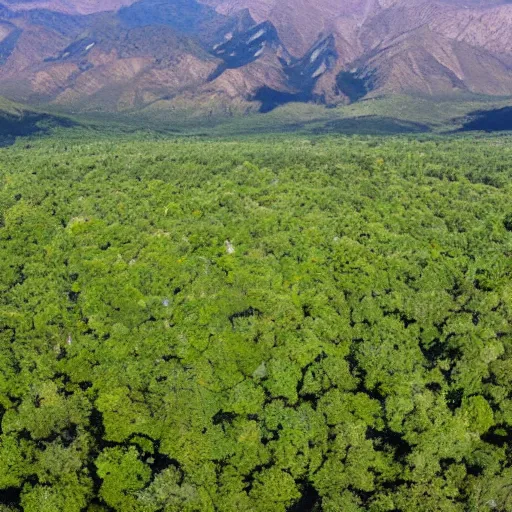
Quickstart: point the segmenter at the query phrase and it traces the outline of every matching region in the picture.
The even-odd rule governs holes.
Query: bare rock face
[[[114,111],[147,107],[164,102],[203,105],[253,105],[265,112],[288,101],[312,101],[330,104],[353,101],[382,94],[415,94],[440,95],[464,92],[503,96],[512,95],[512,4],[505,0],[293,0],[7,0],[0,7],[0,94],[13,100],[37,104],[55,104],[71,110]]]

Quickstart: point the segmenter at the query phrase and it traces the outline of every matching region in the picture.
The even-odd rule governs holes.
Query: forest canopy
[[[0,150],[0,512],[55,512],[281,512],[512,511],[512,146],[509,138],[415,140],[346,138],[215,141],[197,140],[68,142],[52,139]]]

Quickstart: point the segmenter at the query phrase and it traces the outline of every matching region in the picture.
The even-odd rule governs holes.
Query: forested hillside
[[[0,150],[0,512],[55,512],[341,512],[453,512],[512,511],[512,147],[510,138],[420,140],[363,138],[281,139],[227,142],[199,140],[70,142],[47,139]]]

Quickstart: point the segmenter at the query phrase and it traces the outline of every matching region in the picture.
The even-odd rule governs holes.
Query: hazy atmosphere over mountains
[[[433,96],[467,92],[495,96],[512,96],[512,2],[504,0],[278,0],[47,0],[35,1],[5,0],[0,6],[0,94],[11,100],[37,105],[52,105],[71,111],[120,111],[164,105],[170,109],[213,105],[217,108],[268,111],[280,104],[292,101],[311,101],[333,105],[386,94],[417,94]]]

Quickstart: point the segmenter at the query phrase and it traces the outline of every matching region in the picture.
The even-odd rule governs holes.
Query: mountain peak
[[[172,103],[184,97],[193,102],[235,102],[248,108],[267,110],[285,101],[313,101],[335,104],[383,94],[416,93],[435,95],[456,94],[461,91],[491,95],[512,95],[512,4],[506,0],[338,0],[318,0],[314,4],[305,0],[6,0],[0,12],[0,93],[13,100],[33,103],[58,104],[61,108],[115,111],[142,107],[163,99]]]

